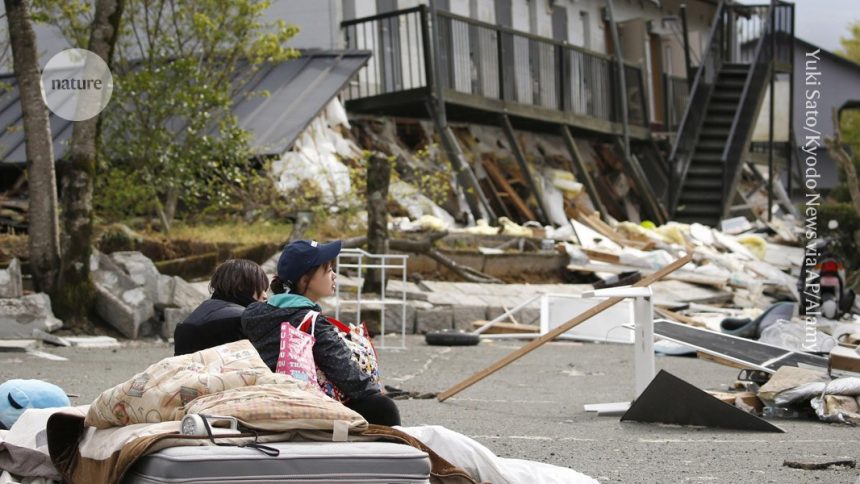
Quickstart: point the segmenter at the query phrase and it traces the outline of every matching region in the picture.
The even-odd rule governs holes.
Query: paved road
[[[776,422],[787,431],[783,434],[749,433],[627,423],[621,424],[617,417],[596,417],[581,410],[584,403],[621,401],[632,396],[631,346],[601,344],[551,343],[442,404],[434,400],[398,401],[405,425],[440,424],[475,438],[501,456],[530,459],[570,467],[606,482],[825,482],[854,483],[860,475],[860,469],[813,471],[796,470],[781,466],[785,458],[821,458],[848,457],[860,459],[860,429],[814,422],[785,420]],[[48,351],[69,358],[66,362],[51,361],[23,354],[0,353],[0,382],[10,378],[40,378],[60,384],[68,392],[81,395],[74,402],[80,404],[92,401],[100,391],[126,379],[161,358],[172,355],[172,348],[166,344],[149,342],[112,350],[53,348]],[[380,349],[385,381],[390,385],[419,392],[442,391],[522,345],[521,341],[484,342],[478,347],[443,348],[426,346],[420,336],[409,336],[406,350]],[[720,390],[733,381],[737,370],[690,358],[657,358],[657,365],[700,387]]]

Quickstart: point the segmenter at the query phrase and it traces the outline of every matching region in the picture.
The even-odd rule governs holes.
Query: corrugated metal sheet
[[[265,65],[259,69],[236,96],[233,111],[238,120],[239,126],[252,134],[251,146],[257,155],[281,155],[289,148],[297,137],[360,68],[367,62],[371,54],[366,51],[303,51],[299,58],[277,64]],[[22,114],[15,78],[11,76],[0,76],[0,82],[12,86],[0,94],[0,164],[22,164],[26,162]],[[73,123],[51,114],[50,121],[54,144],[55,158],[61,159],[65,153],[72,133]],[[267,89],[269,96],[255,94]]]

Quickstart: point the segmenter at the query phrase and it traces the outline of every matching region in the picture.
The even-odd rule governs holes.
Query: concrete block
[[[23,290],[20,261],[14,257],[6,269],[0,270],[0,298],[19,298],[23,296]]]
[[[166,275],[160,274],[158,278],[157,285],[156,298],[154,302],[156,307],[160,309],[162,308],[169,307],[172,305],[173,294],[175,287],[174,277]]]
[[[165,308],[163,314],[163,319],[160,331],[160,336],[165,339],[172,338],[177,325],[187,318],[194,309],[182,308]]]
[[[453,308],[453,327],[456,329],[461,329],[469,331],[472,331],[472,324],[474,321],[485,320],[486,318],[488,309],[486,305],[455,305]]]
[[[42,293],[28,295],[18,298],[6,298],[0,299],[0,339],[31,339],[35,328],[49,333],[62,327],[62,322],[53,315],[49,295]]]
[[[96,267],[92,272],[92,279],[94,283],[109,292],[116,294],[120,294],[125,291],[131,290],[140,286],[130,277],[109,257],[101,253],[98,253],[93,256],[97,260],[94,265],[91,258],[91,268]]]
[[[156,301],[158,294],[159,273],[153,261],[148,258],[139,252],[132,251],[126,252],[114,252],[109,256],[137,286],[143,288],[146,295],[151,301]]]
[[[180,277],[175,275],[173,285],[173,293],[170,306],[174,307],[190,309],[192,310],[201,304],[205,300],[209,298],[209,294],[202,292],[198,287],[193,284],[189,283]]]
[[[410,302],[404,305],[387,305],[385,312],[385,330],[387,334],[393,332],[400,333],[405,326],[406,334],[414,334],[416,313],[417,311],[416,306]],[[405,325],[403,324],[405,320]]]
[[[147,298],[142,288],[136,288],[121,292],[117,295],[103,285],[97,283],[95,286],[96,290],[96,312],[103,320],[115,328],[127,338],[135,339],[146,332],[140,327],[150,321],[155,315],[153,302]]]
[[[416,330],[416,334],[425,334],[428,332],[436,330],[449,329],[453,328],[453,307],[442,307],[438,306],[431,309],[420,309],[416,311],[416,319],[415,324]]]

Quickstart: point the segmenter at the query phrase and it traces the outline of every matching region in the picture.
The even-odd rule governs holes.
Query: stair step
[[[720,73],[727,72],[740,72],[738,71],[746,72],[750,69],[750,65],[748,64],[728,63],[724,63],[720,69]]]
[[[688,175],[688,176],[684,183],[684,187],[685,189],[705,191],[712,190],[721,190],[722,185],[722,181],[721,177],[713,176],[706,177],[692,176]]]
[[[719,217],[722,208],[717,204],[691,202],[693,203],[685,203],[679,202],[679,213],[683,213],[687,215],[714,216]]]
[[[718,79],[716,89],[726,89],[733,90],[742,91],[745,84],[745,79],[740,79],[734,76],[732,76],[722,79]]]
[[[705,164],[722,165],[721,157],[722,153],[702,153],[696,152],[692,158],[694,163],[699,164]]]
[[[713,177],[718,176],[722,180],[723,170],[723,166],[702,166],[694,164],[689,167],[688,172],[688,178],[691,177],[696,176]]]
[[[714,139],[714,138],[721,139],[726,139],[730,132],[730,126],[722,126],[724,127],[713,128],[705,127],[701,132],[700,137]]]
[[[737,104],[741,96],[741,92],[717,90],[713,93],[711,97],[712,101],[725,102],[732,102],[735,104]]]
[[[719,150],[724,150],[726,144],[725,140],[709,140],[700,140],[696,147],[697,150],[701,149],[712,150],[710,151]]]
[[[713,115],[707,116],[704,122],[704,128],[706,129],[711,126],[730,127],[734,119],[734,115],[719,114],[721,115]]]

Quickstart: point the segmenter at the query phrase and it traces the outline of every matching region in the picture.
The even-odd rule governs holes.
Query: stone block
[[[453,327],[456,329],[462,329],[468,331],[473,331],[472,324],[475,321],[482,321],[486,319],[488,307],[484,305],[453,305]]]
[[[49,295],[42,293],[28,295],[18,298],[6,298],[0,299],[0,339],[31,339],[35,328],[49,333],[62,327],[62,322],[53,315]]]
[[[0,298],[19,298],[23,296],[23,288],[20,262],[17,258],[13,258],[9,265],[6,269],[0,270]]]
[[[416,311],[416,320],[415,322],[416,334],[425,334],[431,331],[453,328],[453,307],[447,307],[437,306],[430,309],[420,309]]]
[[[177,325],[187,318],[194,309],[180,308],[165,308],[163,314],[163,319],[160,331],[160,336],[165,339],[172,338]]]
[[[148,258],[139,252],[133,251],[126,252],[113,252],[110,257],[137,286],[143,288],[145,293],[150,300],[156,301],[158,296],[158,285],[160,275],[153,261]]]
[[[135,288],[117,293],[100,284],[96,284],[96,312],[103,320],[115,328],[127,338],[135,339],[145,332],[141,327],[155,316],[153,301],[148,299],[142,288]]]
[[[198,287],[193,284],[189,283],[180,277],[174,275],[173,288],[173,292],[170,306],[175,307],[188,309],[192,310],[198,306],[205,300],[209,298],[209,294],[202,292]]]

